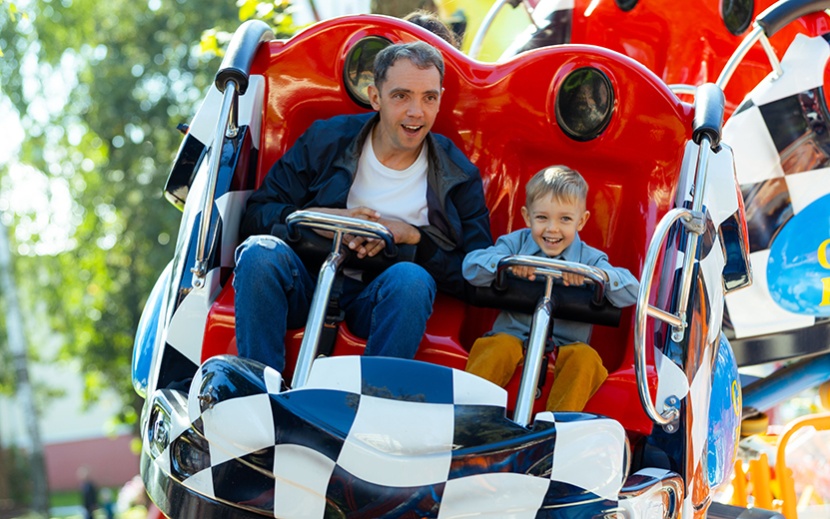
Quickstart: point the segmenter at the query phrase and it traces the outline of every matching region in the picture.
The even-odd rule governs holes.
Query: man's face
[[[439,71],[434,67],[420,69],[407,59],[401,59],[388,69],[386,79],[378,90],[373,84],[369,88],[369,97],[373,108],[379,112],[380,118],[376,130],[381,149],[375,149],[377,154],[415,153],[419,151],[422,143],[433,125],[439,109],[442,90]]]
[[[578,231],[582,230],[589,217],[589,213],[585,208],[584,201],[565,200],[549,196],[542,196],[527,207],[522,207],[522,213],[526,223],[531,230],[531,237],[548,257],[557,257],[573,242]]]

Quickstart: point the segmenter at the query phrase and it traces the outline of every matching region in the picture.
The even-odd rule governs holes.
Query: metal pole
[[[22,317],[17,296],[17,289],[11,271],[11,254],[5,225],[0,220],[0,292],[6,296],[6,328],[9,346],[16,375],[18,397],[23,409],[26,425],[31,442],[31,459],[33,496],[32,505],[35,512],[44,517],[48,517],[49,499],[43,448],[39,432],[38,417],[28,373],[28,362]]]
[[[518,424],[526,427],[531,421],[534,402],[542,367],[547,335],[550,326],[551,314],[551,304],[550,300],[553,284],[553,279],[550,275],[545,278],[546,286],[545,295],[539,303],[532,318],[531,333],[528,342],[523,371],[513,419]]]

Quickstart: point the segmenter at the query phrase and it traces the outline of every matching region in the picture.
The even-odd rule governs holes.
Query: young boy
[[[510,255],[533,255],[580,263],[602,269],[607,275],[606,298],[618,308],[636,303],[639,282],[627,269],[611,266],[606,254],[582,242],[578,235],[591,215],[586,209],[588,185],[579,173],[564,166],[553,166],[537,172],[526,185],[526,204],[521,211],[528,227],[500,237],[494,246],[470,252],[463,261],[463,275],[472,285],[487,286],[494,281],[499,260]],[[559,347],[554,370],[554,380],[546,408],[550,411],[581,411],[589,399],[607,377],[607,373],[598,354],[587,344],[591,330],[591,324],[554,319],[553,340]],[[508,383],[523,358],[523,342],[527,340],[533,315],[503,310],[497,318],[491,331],[474,343],[465,369],[503,387]],[[534,267],[513,267],[511,272],[518,277],[535,280]],[[585,282],[582,276],[565,272],[563,279],[564,285],[580,285]]]

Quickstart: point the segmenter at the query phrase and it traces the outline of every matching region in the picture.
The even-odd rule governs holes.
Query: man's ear
[[[370,103],[373,109],[377,111],[380,109],[380,93],[374,83],[373,83],[368,86],[368,90],[367,92]]]
[[[528,210],[526,206],[522,206],[521,210],[522,216],[525,222],[527,227],[531,227],[531,223],[530,216]]]
[[[585,210],[581,218],[577,228],[578,231],[581,231],[587,222],[590,216],[590,211],[586,210]]]

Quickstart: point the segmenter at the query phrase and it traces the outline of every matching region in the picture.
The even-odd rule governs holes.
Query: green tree
[[[26,5],[25,17],[10,17],[10,11],[0,9],[0,47],[5,51],[0,63],[3,97],[25,132],[15,165],[0,165],[7,199],[24,196],[28,191],[10,182],[12,169],[26,168],[30,179],[42,178],[44,205],[11,211],[16,268],[24,306],[33,316],[28,321],[43,319],[65,339],[61,357],[80,359],[86,374],[87,394],[92,399],[102,388],[112,388],[124,397],[123,419],[134,420],[140,403],[130,384],[130,363],[135,329],[145,301],[156,278],[172,255],[180,214],[161,197],[161,191],[181,138],[175,124],[189,121],[210,84],[220,62],[214,55],[200,53],[198,44],[207,19],[231,28],[239,24],[237,8],[231,3],[188,0],[152,0],[148,2],[80,0],[34,0]],[[69,196],[72,205],[62,207],[60,200]],[[37,344],[29,344],[34,356],[38,354]]]

